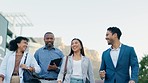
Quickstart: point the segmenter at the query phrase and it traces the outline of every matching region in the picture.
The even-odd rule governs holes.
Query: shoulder
[[[42,47],[36,50],[39,51],[45,49],[44,45],[43,47]]]
[[[59,49],[58,48],[54,48],[55,53],[62,56],[63,57],[64,56],[63,52]]]
[[[104,55],[106,53],[110,52],[111,48],[106,49],[105,52],[104,50],[102,54]]]
[[[122,44],[121,48],[133,49],[135,48],[133,47],[128,45]]]
[[[54,50],[58,52],[63,52],[58,48],[54,48]]]
[[[30,58],[34,58],[34,56],[27,52],[24,52],[24,56],[26,57],[26,56]]]
[[[40,52],[45,48],[43,47],[42,47],[38,49],[34,52],[36,53]]]
[[[86,56],[87,55],[83,56],[83,59],[89,62],[91,60]]]
[[[11,55],[16,52],[14,51],[8,51],[7,50],[6,55]]]

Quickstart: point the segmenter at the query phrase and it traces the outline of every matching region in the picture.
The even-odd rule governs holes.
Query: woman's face
[[[21,42],[16,45],[18,45],[18,49],[22,51],[23,52],[27,49],[28,45],[28,42],[26,40],[22,40]]]
[[[74,52],[80,51],[81,47],[80,42],[77,40],[73,40],[71,44],[71,47]]]

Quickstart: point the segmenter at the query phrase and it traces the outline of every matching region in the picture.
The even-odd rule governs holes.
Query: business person
[[[93,70],[92,65],[90,59],[85,56],[83,45],[80,39],[74,38],[71,42],[71,50],[69,55],[68,56],[67,69],[67,71],[64,82],[63,79],[65,65],[66,57],[65,55],[61,68],[60,72],[58,76],[58,83],[85,83],[87,78],[88,80],[89,78],[90,83],[95,83],[94,80]]]
[[[29,54],[26,50],[28,46],[28,42],[29,40],[25,37],[20,36],[15,39],[10,41],[9,46],[9,48],[10,52],[6,54],[6,55],[3,60],[0,67],[0,83],[24,83],[23,78],[23,69],[28,69],[33,72],[34,70],[37,73],[41,72],[39,71],[41,70],[34,57],[30,55]],[[26,63],[25,65],[24,62],[26,56],[27,56]]]
[[[44,36],[44,38],[45,46],[42,47],[37,50],[34,55],[37,62],[41,68],[41,72],[38,74],[40,77],[40,81],[43,83],[57,83],[57,79],[60,69],[62,62],[62,60],[60,64],[61,65],[55,65],[57,64],[50,65],[50,62],[55,59],[63,58],[64,56],[62,52],[57,48],[54,47],[54,43],[55,39],[54,34],[51,32],[46,32]]]
[[[139,69],[137,56],[133,47],[129,46],[126,45],[120,42],[120,38],[122,34],[122,33],[119,28],[115,27],[109,27],[107,30],[106,34],[106,38],[105,38],[107,41],[108,45],[111,45],[111,47],[105,51],[103,52],[102,57],[102,61],[100,69],[100,77],[105,80],[103,81],[106,83],[137,83],[138,81],[138,75]],[[131,68],[131,74],[130,71],[130,66]]]

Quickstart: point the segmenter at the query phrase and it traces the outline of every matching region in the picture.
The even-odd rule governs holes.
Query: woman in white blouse
[[[15,39],[11,41],[10,40],[9,47],[10,52],[6,54],[6,55],[3,60],[0,67],[0,83],[24,83],[23,80],[23,69],[29,69],[31,71],[36,71],[34,72],[39,73],[41,69],[40,68],[35,59],[34,56],[29,55],[27,52],[25,52],[28,46],[28,42],[29,40],[25,37],[20,36]],[[24,61],[26,56],[27,56],[26,62],[24,65]]]
[[[58,80],[57,78],[58,83],[86,83],[86,79],[87,79],[91,82],[89,83],[95,83],[94,80],[93,70],[92,65],[90,59],[85,56],[83,45],[80,39],[74,38],[71,42],[71,51],[69,55],[68,56],[67,68],[67,72],[64,81],[63,79],[64,73],[64,69],[65,65],[66,57],[64,57],[60,72],[58,76]]]

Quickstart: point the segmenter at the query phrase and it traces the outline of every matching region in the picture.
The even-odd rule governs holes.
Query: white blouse
[[[73,69],[72,76],[73,78],[77,78],[82,79],[82,65],[81,67],[82,60],[77,60],[79,61],[73,60]]]

